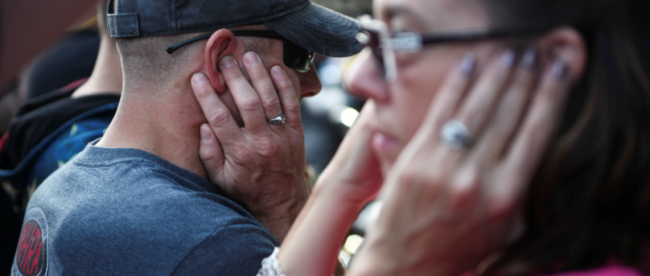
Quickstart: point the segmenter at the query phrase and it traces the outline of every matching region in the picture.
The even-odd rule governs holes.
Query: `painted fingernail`
[[[253,52],[249,52],[244,55],[244,61],[246,64],[247,65],[252,66],[257,65],[260,61],[260,60],[257,54]]]
[[[474,71],[476,64],[476,60],[473,54],[474,53],[466,53],[463,58],[460,64],[459,68],[461,73],[465,75],[469,75]]]
[[[271,70],[273,75],[274,74],[277,77],[281,77],[285,76],[285,73],[280,66],[274,66]]]
[[[234,63],[236,62],[232,56],[225,56],[221,61],[221,66],[228,68],[236,64]]]
[[[566,80],[569,74],[569,70],[567,65],[564,61],[560,60],[557,60],[553,63],[552,68],[552,73],[556,79],[561,80]]]
[[[534,48],[529,48],[525,53],[523,57],[522,63],[525,68],[530,69],[536,69],[538,60],[539,53],[537,49],[533,47]]]
[[[208,126],[204,124],[200,128],[200,132],[201,142],[210,142],[212,139],[212,135],[209,134],[210,130]]]
[[[508,50],[503,54],[501,58],[501,62],[507,67],[509,67],[513,66],[515,59],[515,51],[511,49],[509,50]]]
[[[192,77],[192,82],[196,85],[200,85],[204,83],[208,79],[201,73],[195,73]]]

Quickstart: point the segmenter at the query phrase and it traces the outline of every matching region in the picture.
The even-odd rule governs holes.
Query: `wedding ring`
[[[284,114],[283,114],[268,120],[268,123],[271,125],[282,125],[286,123],[286,118]]]
[[[463,123],[457,120],[449,120],[441,129],[440,137],[450,148],[457,150],[465,150],[472,146],[474,139],[473,135],[467,128]]]

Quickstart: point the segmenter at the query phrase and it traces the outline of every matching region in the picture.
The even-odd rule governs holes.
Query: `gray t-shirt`
[[[48,178],[38,189],[29,202],[12,270],[12,275],[238,275],[254,276],[260,267],[262,259],[270,255],[278,242],[249,212],[228,198],[208,181],[195,174],[174,165],[152,154],[134,149],[110,149],[89,145],[84,151]]]

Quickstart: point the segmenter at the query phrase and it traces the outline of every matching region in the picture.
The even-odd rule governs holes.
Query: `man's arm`
[[[271,236],[259,226],[252,224],[237,224],[225,226],[216,231],[188,253],[175,269],[172,275],[215,275],[250,276],[255,275],[261,266],[262,259],[271,254],[275,245]]]
[[[261,63],[245,68],[253,83],[273,80],[272,85],[251,85],[238,66],[225,67],[220,65],[220,69],[240,111],[246,127],[240,128],[205,76],[199,72],[192,77],[192,86],[196,97],[209,123],[201,126],[201,146],[200,155],[211,182],[244,205],[279,241],[283,240],[293,222],[309,197],[309,187],[306,175],[306,161],[304,145],[304,137],[300,115],[300,104],[291,81],[279,66],[273,67],[271,78]],[[286,124],[278,125],[269,125],[265,113],[269,103],[281,103],[282,112],[286,117]],[[263,103],[260,98],[267,98]],[[267,99],[274,96],[273,100]]]

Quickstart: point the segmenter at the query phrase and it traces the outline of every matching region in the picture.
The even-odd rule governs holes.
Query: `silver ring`
[[[283,114],[268,120],[268,123],[271,125],[282,125],[286,123],[286,118],[284,114]]]
[[[463,123],[457,120],[448,121],[442,128],[440,135],[441,139],[449,146],[453,149],[458,150],[463,150],[467,149],[473,145],[474,141],[474,136],[467,128]]]

